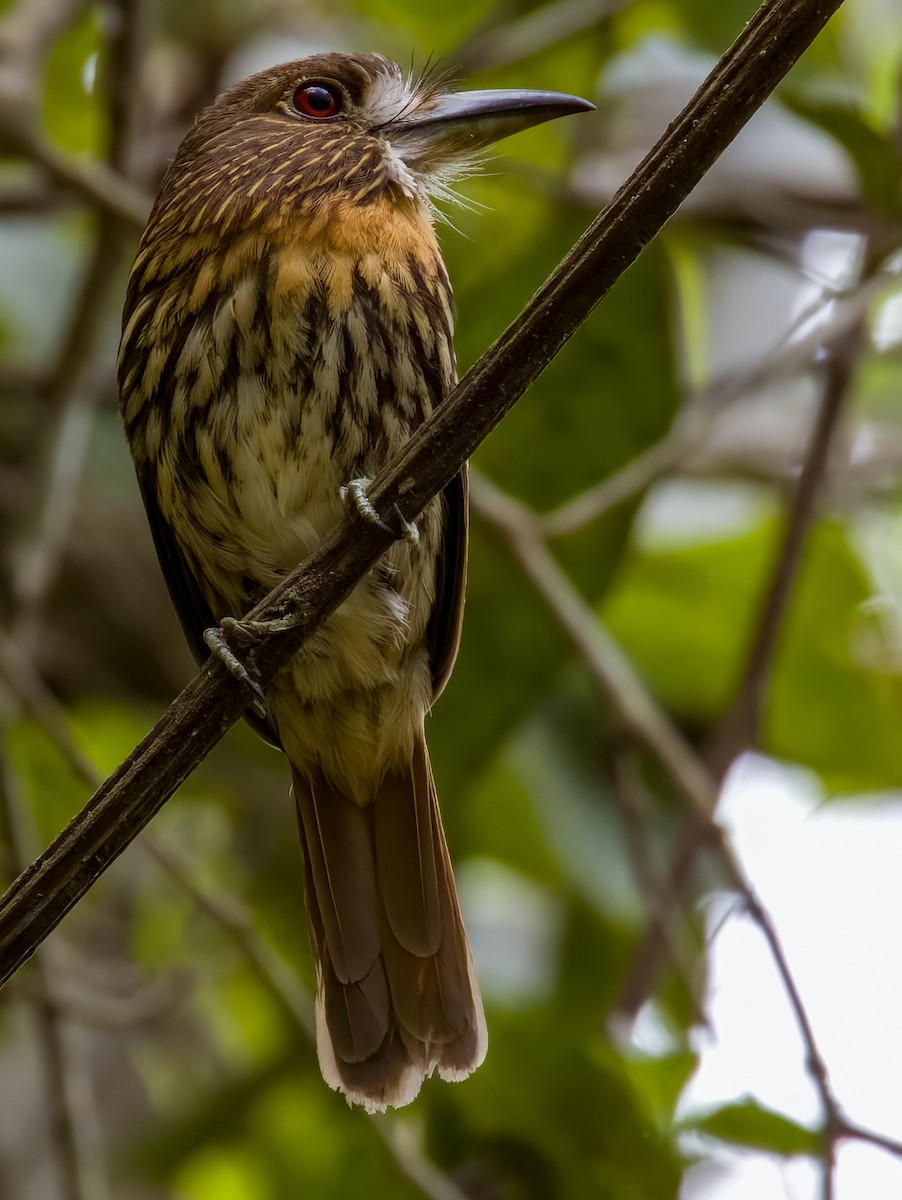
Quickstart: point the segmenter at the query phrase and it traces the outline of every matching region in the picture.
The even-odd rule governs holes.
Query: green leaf
[[[99,154],[105,142],[106,130],[106,113],[92,83],[102,45],[100,22],[96,8],[89,8],[55,41],[47,58],[42,99],[42,123],[49,137],[65,150],[74,154]]]
[[[612,632],[665,705],[689,721],[712,723],[726,706],[743,661],[743,648],[755,617],[759,586],[769,559],[773,540],[762,525],[751,533],[726,541],[688,545],[637,547],[627,560],[603,606],[603,616]]]
[[[644,1055],[626,1058],[624,1063],[626,1074],[635,1089],[644,1099],[649,1109],[657,1118],[663,1128],[671,1125],[675,1108],[681,1093],[698,1066],[698,1056],[690,1050],[681,1050],[657,1056]]]
[[[902,740],[898,735],[898,714],[902,705],[902,678],[882,667],[887,655],[879,649],[882,633],[868,607],[873,586],[841,525],[824,521],[810,533],[800,577],[783,624],[766,703],[762,748],[777,757],[799,762],[820,772],[830,786],[864,790],[896,785],[902,771]],[[779,543],[782,525],[764,518],[749,532],[734,538],[698,544],[637,548],[604,605],[604,615],[611,629],[662,702],[688,723],[710,725],[723,714],[738,684]]]
[[[753,1099],[749,1098],[693,1117],[682,1123],[682,1128],[692,1130],[731,1144],[770,1152],[787,1157],[799,1155],[816,1156],[822,1152],[822,1135],[775,1111],[765,1108]]]

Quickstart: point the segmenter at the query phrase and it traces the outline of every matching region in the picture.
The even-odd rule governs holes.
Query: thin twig
[[[650,750],[670,776],[692,822],[702,830],[704,847],[714,854],[731,887],[742,897],[745,905],[764,936],[800,1032],[805,1049],[808,1071],[823,1106],[824,1162],[831,1164],[839,1130],[849,1126],[833,1093],[823,1056],[772,920],[715,817],[717,783],[705,765],[651,697],[624,655],[551,554],[534,515],[524,506],[478,475],[473,481],[472,495],[475,510],[498,531],[535,589],[575,647],[581,659],[627,731]],[[832,1186],[832,1170],[825,1170],[826,1187]]]
[[[311,1040],[315,1038],[312,998],[300,982],[256,932],[253,920],[246,907],[228,894],[199,884],[197,870],[185,854],[165,838],[145,832],[140,844],[190,896],[199,909],[228,935],[254,970],[255,976],[293,1024],[298,1025]]]
[[[184,852],[162,838],[145,831],[140,843],[149,855],[176,880],[204,914],[226,932],[256,969],[258,977],[283,1011],[310,1036],[314,1036],[311,1000],[281,962],[256,935],[247,909],[232,897],[206,887],[199,882],[198,873]],[[68,730],[64,713],[28,659],[10,639],[0,632],[0,677],[36,722],[77,779],[92,791],[102,783],[103,777],[77,745]]]
[[[172,973],[167,977],[152,981],[136,988],[127,996],[114,996],[86,986],[66,977],[65,964],[54,961],[54,988],[57,1007],[71,1024],[106,1032],[127,1030],[156,1021],[184,1002],[189,991],[188,973]],[[31,1003],[39,1002],[40,997],[26,976],[19,976],[15,982],[15,994]]]
[[[102,332],[119,288],[119,270],[128,235],[129,221],[107,218],[96,222],[93,248],[78,297],[44,396],[45,434],[35,493],[38,499],[36,510],[25,515],[23,533],[19,536],[12,587],[16,611],[12,624],[15,639],[30,650],[38,640],[43,603],[55,578],[67,540],[90,441],[99,395],[96,358]],[[141,97],[137,86],[144,44],[143,0],[116,0],[119,20],[111,23],[114,35],[107,49],[105,77],[109,101],[110,137],[107,168],[123,176],[129,169],[131,135]],[[13,123],[27,131],[33,127],[23,118]]]
[[[39,501],[34,511],[27,512],[12,584],[14,611],[12,622],[21,658],[36,644],[44,601],[56,574],[68,536],[92,427],[97,395],[95,353],[117,282],[125,228],[121,219],[97,221],[93,254],[55,364],[42,397],[46,431],[35,493]],[[51,1144],[60,1169],[61,1193],[68,1200],[102,1200],[108,1194],[97,1126],[96,1111],[87,1065],[71,1042],[66,1011],[49,946],[36,962],[32,1002],[51,1122]],[[4,106],[3,131],[33,151],[32,157],[46,166],[60,157],[35,131],[33,81],[26,77],[17,103]],[[2,801],[17,871],[25,869],[31,857],[25,847],[23,801],[14,793],[11,772],[2,762]],[[66,5],[33,5],[29,20],[3,23],[1,43],[4,50],[31,31],[34,50],[41,36],[53,29],[53,11],[68,17]],[[112,134],[109,170],[117,173],[126,161],[127,85],[115,93],[110,109]],[[111,54],[120,72],[131,73],[133,55]],[[128,29],[120,25],[121,40],[128,42]]]
[[[53,179],[79,195],[102,213],[119,219],[135,228],[141,228],[146,221],[151,205],[151,198],[140,188],[132,184],[119,173],[102,162],[85,162],[71,158],[59,151],[28,126],[22,124],[0,109],[0,135],[22,156],[38,165]]]
[[[796,487],[791,498],[783,538],[777,554],[734,701],[712,736],[705,756],[715,777],[722,778],[737,755],[757,745],[760,736],[767,685],[771,675],[779,637],[801,567],[804,548],[815,517],[817,499],[828,471],[830,455],[843,409],[848,398],[851,381],[866,335],[863,321],[859,318],[826,352],[824,389]]]
[[[471,495],[474,511],[500,533],[534,588],[576,648],[581,658],[613,704],[623,729],[654,752],[690,808],[707,819],[716,809],[718,786],[696,753],[639,681],[633,667],[552,555],[530,510],[474,470],[471,474]]]
[[[870,1144],[889,1153],[898,1158],[902,1158],[902,1140],[891,1138],[850,1121],[842,1117],[836,1125],[836,1134],[837,1140],[847,1138],[864,1142]]]
[[[101,1158],[98,1153],[98,1142],[93,1102],[81,1057],[74,1052],[55,989],[54,972],[47,958],[54,948],[48,946],[34,961],[29,1002],[43,1074],[49,1143],[56,1167],[61,1196],[68,1200],[104,1200],[107,1192]],[[0,826],[5,832],[9,856],[17,871],[29,861],[33,839],[26,827],[26,804],[18,789],[5,754],[0,749]]]
[[[251,967],[258,982],[275,1001],[292,1024],[297,1025],[312,1042],[316,1038],[312,997],[293,973],[256,932],[252,918],[246,907],[227,894],[202,885],[198,882],[196,870],[185,855],[168,841],[145,831],[140,844],[178,882],[210,920],[227,934]],[[427,1158],[412,1138],[406,1136],[397,1119],[373,1119],[356,1108],[353,1112],[368,1122],[386,1146],[401,1171],[430,1200],[466,1200],[465,1196],[447,1176]]]
[[[692,882],[706,832],[705,824],[690,821],[678,842],[667,871],[666,894],[671,902],[670,908],[660,913],[660,927],[648,929],[633,953],[631,963],[617,1002],[617,1012],[624,1019],[633,1021],[654,990],[663,965],[668,961],[666,944],[661,935],[661,929],[668,929],[680,910],[680,905]]]
[[[470,1200],[470,1193],[465,1192],[426,1157],[421,1148],[416,1128],[411,1121],[402,1117],[391,1117],[376,1114],[371,1120],[395,1161],[402,1174],[431,1200]]]
[[[830,453],[864,335],[862,314],[839,334],[827,351],[823,395],[795,489],[790,500],[785,529],[763,597],[762,611],[755,625],[747,657],[732,704],[711,739],[705,756],[714,778],[722,780],[735,757],[758,743],[767,689],[779,636],[801,565],[803,550],[814,519],[816,501],[828,468]],[[636,951],[621,1001],[624,1014],[636,1014],[652,990],[668,952],[658,930],[651,927]],[[704,825],[692,824],[686,829],[675,851],[669,874],[669,894],[677,900],[689,889],[706,834]]]
[[[0,56],[27,58],[29,66],[35,66],[41,53],[73,18],[81,5],[81,0],[21,0],[11,6],[0,23]]]
[[[550,538],[564,537],[583,528],[642,491],[702,447],[712,434],[712,425],[753,392],[786,380],[811,367],[816,355],[845,339],[852,327],[859,324],[876,297],[899,275],[899,266],[891,264],[847,292],[825,291],[796,317],[772,353],[751,368],[716,381],[698,395],[691,398],[668,435],[609,476],[539,518],[543,533]],[[828,308],[836,306],[835,315],[823,325],[819,318]]]
[[[639,892],[645,904],[650,926],[655,929],[667,948],[669,960],[678,971],[692,1007],[693,1025],[706,1025],[707,1021],[692,968],[682,948],[689,928],[676,930],[674,917],[675,901],[669,891],[669,882],[655,870],[650,858],[648,840],[648,799],[635,749],[627,745],[614,746],[611,756],[614,782],[613,795],[620,811],[631,868]]]
[[[62,709],[37,672],[31,659],[0,629],[0,676],[26,712],[30,713],[55,747],[76,778],[92,791],[97,786],[99,775],[90,760],[78,747],[70,735]]]

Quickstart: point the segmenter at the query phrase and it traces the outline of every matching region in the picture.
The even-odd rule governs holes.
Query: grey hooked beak
[[[448,158],[482,148],[510,135],[558,117],[594,110],[594,104],[579,97],[554,92],[523,90],[483,90],[445,94],[387,125],[383,131],[399,149],[409,165],[411,157],[437,155]]]

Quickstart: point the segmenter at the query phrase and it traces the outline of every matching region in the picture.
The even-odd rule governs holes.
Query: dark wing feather
[[[436,563],[436,598],[427,629],[433,684],[433,700],[438,697],[446,684],[453,668],[459,648],[465,596],[467,564],[469,482],[466,464],[443,491],[446,513],[442,547]]]
[[[199,666],[211,656],[203,637],[204,631],[219,624],[197,580],[180,548],[170,525],[161,512],[154,489],[149,481],[139,475],[139,484],[154,543],[170,596],[191,652]],[[282,746],[270,724],[253,709],[248,709],[244,718],[262,738],[278,748]]]
[[[154,543],[170,596],[179,619],[187,642],[196,661],[200,664],[209,657],[210,652],[203,638],[204,630],[219,624],[205,597],[178,544],[172,529],[162,514],[152,484],[139,476],[139,483]]]

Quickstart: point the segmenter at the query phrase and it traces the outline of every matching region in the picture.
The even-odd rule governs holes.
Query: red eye
[[[319,83],[309,83],[303,85],[296,90],[293,97],[293,102],[296,109],[300,114],[316,119],[325,119],[335,116],[341,111],[342,105],[341,95],[337,88]]]

